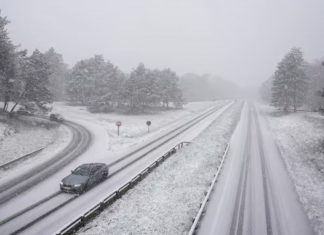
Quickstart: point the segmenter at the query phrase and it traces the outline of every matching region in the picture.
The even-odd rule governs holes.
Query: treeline
[[[233,83],[229,81],[224,80],[216,76],[209,75],[209,74],[200,75],[192,73],[187,73],[180,77],[180,86],[183,92],[184,99],[187,101],[210,101],[220,99],[231,99],[235,98],[242,97],[242,90],[238,86]]]
[[[286,111],[290,110],[297,111],[298,108],[303,107],[316,111],[324,111],[324,63],[319,61],[312,63],[308,63],[304,60],[302,51],[298,48],[292,48],[277,65],[277,68],[273,76],[263,83],[260,90],[261,97],[265,102],[269,103],[273,106]]]
[[[55,69],[53,63],[51,65],[51,61],[55,61],[55,66],[65,66],[60,55],[55,53],[53,49],[50,50],[45,53],[35,50],[29,57],[26,50],[18,50],[18,47],[14,46],[9,37],[5,27],[9,22],[6,17],[0,17],[0,95],[3,102],[2,110],[5,112],[13,112],[18,104],[31,110],[35,110],[37,109],[45,111],[49,109],[48,104],[52,102],[54,97],[51,87],[55,89],[61,89],[55,87],[55,83],[51,86],[51,78],[55,79],[57,69]],[[9,107],[9,103],[13,103],[12,107]],[[61,79],[61,74],[59,76]]]
[[[142,63],[129,74],[125,74],[110,62],[104,60],[103,56],[98,55],[91,58],[77,62],[73,68],[67,82],[67,94],[71,102],[88,106],[91,111],[96,112],[107,112],[117,110],[122,110],[130,112],[143,112],[149,109],[160,107],[168,108],[171,102],[176,107],[182,107],[183,102],[182,93],[178,86],[179,79],[175,73],[169,69],[159,70],[151,70],[146,68]]]
[[[59,101],[68,101],[75,104],[86,105],[90,111],[97,112],[109,112],[114,110],[132,112],[143,112],[149,109],[156,108],[167,108],[172,104],[173,107],[182,107],[183,102],[182,93],[179,87],[179,79],[175,72],[169,69],[157,70],[153,70],[146,68],[142,63],[129,74],[124,73],[111,63],[104,60],[103,56],[98,55],[91,58],[79,61],[69,70],[61,55],[52,48],[43,53],[36,49],[29,57],[26,50],[21,50],[13,44],[8,35],[6,27],[9,22],[6,17],[0,17],[0,101],[3,101],[2,111],[7,112],[13,112],[18,105],[32,111],[40,110],[47,111],[51,108],[51,104],[54,100]],[[9,103],[14,105],[9,108]]]

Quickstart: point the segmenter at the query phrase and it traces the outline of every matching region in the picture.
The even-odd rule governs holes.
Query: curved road
[[[0,187],[0,204],[1,204],[11,199],[16,195],[26,190],[32,186],[43,180],[54,173],[73,160],[81,154],[87,149],[91,142],[91,133],[87,129],[80,125],[69,121],[65,121],[64,124],[71,130],[72,134],[72,139],[68,146],[63,149],[63,150],[47,161],[32,167],[26,171],[20,174],[15,175],[15,177],[10,179],[6,181],[1,182]]]

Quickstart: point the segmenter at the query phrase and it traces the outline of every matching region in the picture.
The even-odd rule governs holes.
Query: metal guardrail
[[[191,142],[181,142],[167,152],[155,161],[149,166],[143,170],[128,182],[120,187],[119,189],[115,191],[82,215],[77,218],[73,221],[68,224],[62,229],[55,234],[60,235],[67,235],[72,234],[78,230],[79,228],[83,226],[93,218],[102,212],[102,211],[124,195],[127,191],[135,186],[139,182],[143,179],[157,167],[168,158],[172,155],[178,150],[189,144]]]
[[[47,147],[43,147],[39,149],[27,154],[13,160],[8,162],[1,165],[0,164],[0,169],[5,169],[9,167],[11,165],[20,161],[22,161],[33,155],[34,155],[40,152]]]
[[[188,235],[192,235],[196,234],[196,232],[199,226],[200,221],[202,217],[207,204],[211,195],[213,189],[217,181],[221,171],[223,167],[224,162],[229,148],[229,144],[227,144],[225,150],[224,150],[221,162],[213,179],[205,197],[203,201],[200,205],[200,208],[196,216],[193,220],[192,226],[191,227],[188,233]]]

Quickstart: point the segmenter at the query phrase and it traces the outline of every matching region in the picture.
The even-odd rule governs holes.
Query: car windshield
[[[79,167],[73,171],[73,174],[77,175],[88,176],[90,175],[90,168],[88,167]]]

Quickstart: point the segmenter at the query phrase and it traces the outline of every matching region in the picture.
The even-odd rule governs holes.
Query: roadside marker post
[[[147,121],[146,124],[148,127],[148,134],[150,130],[149,128],[151,124],[151,121]]]
[[[117,131],[118,137],[119,135],[119,129],[122,124],[122,122],[120,121],[116,121]]]

